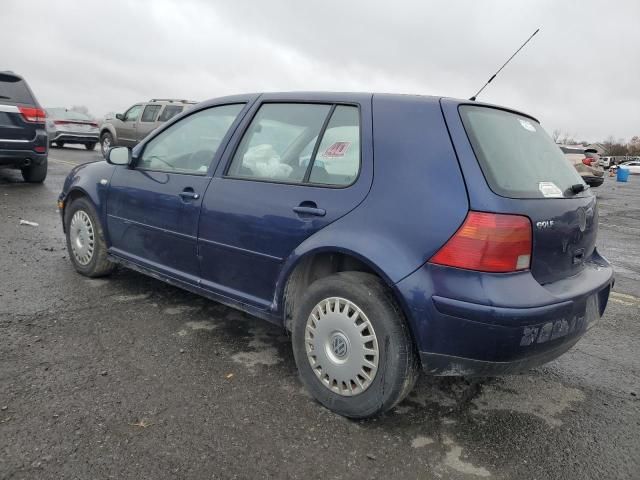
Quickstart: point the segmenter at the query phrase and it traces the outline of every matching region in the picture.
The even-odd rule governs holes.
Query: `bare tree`
[[[561,130],[557,129],[554,129],[552,133],[552,138],[555,143],[558,143],[559,139],[562,134]]]

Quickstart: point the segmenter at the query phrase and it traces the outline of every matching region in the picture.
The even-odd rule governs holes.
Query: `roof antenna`
[[[475,101],[477,97],[494,79],[502,70],[522,49],[539,31],[539,27],[516,51],[500,68],[497,72],[493,74],[480,90],[473,96],[468,100]]]

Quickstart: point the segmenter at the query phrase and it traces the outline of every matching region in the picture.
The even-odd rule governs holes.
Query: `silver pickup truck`
[[[121,146],[133,147],[156,128],[184,110],[193,106],[196,102],[187,100],[171,99],[152,99],[147,102],[137,103],[121,114],[117,114],[112,118],[107,119],[100,127],[100,141],[102,153],[105,156],[110,147]]]

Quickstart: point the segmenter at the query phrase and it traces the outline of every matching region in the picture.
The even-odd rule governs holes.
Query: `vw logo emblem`
[[[334,355],[338,358],[343,358],[347,355],[348,351],[348,346],[347,339],[341,333],[335,333],[331,340],[331,349]]]

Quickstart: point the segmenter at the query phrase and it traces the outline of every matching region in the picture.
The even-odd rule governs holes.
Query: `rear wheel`
[[[65,225],[67,245],[69,256],[76,270],[83,275],[90,277],[99,277],[111,273],[114,268],[114,264],[108,260],[106,243],[104,239],[104,233],[93,205],[85,198],[80,198],[73,201],[65,210]]]
[[[113,142],[113,138],[110,132],[105,132],[101,137],[100,141],[102,154],[106,158],[107,153],[109,149],[113,146],[114,146]]]
[[[86,149],[92,151],[95,149],[96,143],[94,142],[90,142],[92,143],[86,143],[85,146]]]
[[[292,339],[294,355],[302,381],[314,397],[327,408],[341,415],[352,418],[365,418],[385,412],[402,400],[414,386],[419,370],[418,362],[410,334],[402,313],[388,289],[377,276],[360,272],[342,272],[313,282],[295,312],[292,327]]]
[[[61,141],[57,141],[55,142],[57,147],[62,148],[64,147],[65,143],[66,142]]]
[[[41,164],[32,164],[26,167],[21,168],[21,172],[24,180],[30,183],[42,183],[46,179],[48,168],[48,161],[45,157]]]

